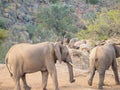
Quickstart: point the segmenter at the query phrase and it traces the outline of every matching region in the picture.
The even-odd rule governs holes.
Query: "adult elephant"
[[[119,79],[118,71],[117,67],[116,58],[118,58],[120,55],[120,45],[118,44],[119,45],[115,44],[117,45],[113,44],[104,44],[106,45],[101,45],[97,46],[94,48],[92,50],[90,54],[90,62],[91,72],[90,77],[88,81],[88,84],[91,85],[92,85],[93,78],[96,70],[98,70],[99,76],[99,83],[98,88],[101,89],[103,88],[104,80],[105,72],[108,68],[109,69],[110,66],[112,66],[112,69],[114,73],[115,77],[116,84],[120,84]]]
[[[24,43],[15,45],[11,47],[6,56],[5,63],[6,61],[6,65],[10,73],[12,78],[14,79],[15,83],[15,90],[21,90],[20,83],[20,78],[22,79],[23,85],[23,89],[26,90],[30,90],[30,87],[27,85],[26,81],[26,77],[25,77],[27,73],[32,73],[37,71],[41,71],[42,73],[42,90],[46,90],[46,87],[48,78],[48,74],[50,74],[52,78],[55,89],[53,90],[59,90],[58,86],[58,82],[57,77],[56,68],[55,66],[56,60],[59,60],[59,62],[63,61],[67,64],[69,72],[70,77],[70,81],[71,83],[75,81],[73,75],[73,68],[71,64],[69,63],[72,63],[71,56],[70,58],[69,52],[67,47],[59,43],[45,42],[41,43],[35,44],[28,44]]]

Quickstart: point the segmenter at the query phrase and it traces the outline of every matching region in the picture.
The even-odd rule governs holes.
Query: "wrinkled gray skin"
[[[67,47],[62,45],[63,44],[56,43],[54,44],[50,42],[42,42],[44,43],[34,44],[28,44],[22,43],[24,44],[18,44],[11,47],[6,56],[5,63],[6,61],[6,65],[15,83],[15,90],[30,90],[31,88],[27,85],[26,80],[26,75],[27,73],[31,73],[39,71],[41,71],[42,75],[42,90],[46,90],[47,82],[48,78],[48,74],[50,74],[52,78],[55,89],[53,90],[59,90],[58,86],[58,82],[57,77],[56,68],[55,66],[56,60],[59,60],[59,62],[63,61],[67,64],[69,72],[70,77],[70,81],[71,83],[75,81],[73,75],[73,67],[67,62],[72,62],[72,61],[69,54]],[[23,86],[21,89],[20,84],[20,77],[22,80]]]
[[[90,64],[91,72],[90,77],[88,81],[88,83],[91,87],[93,79],[93,78],[95,74],[96,69],[97,70],[99,74],[99,81],[98,88],[101,89],[103,88],[105,73],[106,70],[109,69],[110,66],[112,66],[112,69],[114,73],[116,84],[120,84],[119,79],[118,71],[117,67],[116,58],[120,56],[120,45],[106,44],[104,45],[98,46],[94,48],[93,49],[90,54]]]

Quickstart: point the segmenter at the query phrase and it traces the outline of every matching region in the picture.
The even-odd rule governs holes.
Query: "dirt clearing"
[[[60,90],[97,90],[98,80],[98,73],[96,73],[93,83],[93,86],[89,86],[87,83],[88,78],[89,74],[88,75],[87,70],[82,70],[75,68],[74,67],[74,72],[76,81],[73,83],[69,83],[69,77],[67,67],[65,64],[59,64],[57,63],[56,65],[58,77],[59,86]],[[0,64],[0,90],[13,90],[14,88],[14,83],[10,76],[8,71],[5,65],[6,64]],[[31,90],[41,90],[41,73],[39,72],[35,72],[37,73],[27,74],[27,82],[30,87],[31,85]],[[115,85],[114,76],[112,71],[110,70],[106,72],[105,83],[104,90],[120,90],[120,85]],[[49,90],[54,90],[53,84],[50,76],[49,76],[47,88]]]

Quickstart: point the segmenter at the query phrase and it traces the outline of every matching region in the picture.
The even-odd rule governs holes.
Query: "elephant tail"
[[[6,66],[9,72],[11,77],[13,76],[13,75],[10,70],[8,66],[8,58],[6,58],[5,61]]]

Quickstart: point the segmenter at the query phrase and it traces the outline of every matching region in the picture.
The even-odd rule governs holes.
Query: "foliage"
[[[4,63],[5,56],[10,46],[8,44],[10,43],[4,43],[0,44],[0,63]]]
[[[48,0],[48,1],[52,3],[56,3],[60,0]],[[46,0],[46,1],[47,1],[47,0]]]
[[[94,22],[97,16],[95,11],[92,10],[88,12],[84,15],[84,18],[87,24],[89,24],[90,21],[90,23],[94,23]]]
[[[120,1],[120,0],[117,0],[115,1],[119,3]]]
[[[3,42],[7,37],[7,31],[3,29],[0,28],[0,63],[3,63],[5,55],[7,51],[6,49],[6,45],[3,45],[4,42]],[[1,62],[1,60],[2,60],[2,61]]]
[[[98,0],[89,0],[89,3],[92,4],[97,4],[98,2]]]
[[[54,41],[59,37],[70,37],[68,38],[75,37],[75,34],[80,30],[84,28],[80,27],[84,24],[87,28],[88,29],[80,31],[77,35],[80,39],[84,39],[88,38],[89,39],[91,38],[95,40],[99,40],[103,39],[104,40],[110,37],[120,35],[120,29],[119,31],[120,25],[120,17],[119,19],[120,14],[120,6],[120,0],[86,0],[88,5],[87,5],[85,4],[83,0],[17,0],[13,2],[9,0],[0,0],[0,51],[0,59],[4,60],[4,56],[10,45],[17,43],[24,42],[30,42],[28,41],[35,43],[42,41]],[[5,43],[6,37],[8,37],[8,30],[5,29],[9,29],[9,38]],[[101,9],[106,7],[110,9],[108,10],[105,9],[101,11]],[[35,16],[39,13],[38,17]],[[77,16],[78,17],[80,18],[78,20]],[[93,5],[90,5],[88,4],[93,4]],[[99,5],[95,5],[94,4],[98,4]],[[115,10],[115,9],[119,9],[119,10]]]
[[[51,6],[45,6],[40,10],[40,14],[38,16],[39,20],[38,21],[44,29],[49,30],[51,30],[55,32],[56,34],[56,35],[60,36],[64,36],[64,33],[71,32],[77,32],[77,28],[75,24],[75,21],[76,19],[73,15],[74,10],[72,6],[68,5],[63,3],[64,4],[58,3],[54,4],[49,5]]]
[[[98,13],[97,18],[95,21],[88,26],[87,30],[84,30],[78,33],[77,36],[80,38],[90,38],[96,40],[105,40],[111,37],[117,36],[120,35],[120,29],[119,31],[120,25],[120,20],[119,15],[120,17],[120,11],[118,10],[109,10],[103,9],[101,13]]]
[[[34,36],[38,33],[38,28],[37,27],[39,26],[35,25],[34,25],[30,23],[29,22],[26,26],[26,28],[29,34],[31,40],[33,37]],[[39,27],[39,29],[40,29],[40,28]]]
[[[0,17],[0,28],[6,29],[7,27],[8,21],[9,23],[8,19],[4,18],[5,17]]]
[[[5,30],[0,28],[0,43],[1,43],[6,39],[7,35],[7,31],[5,31]]]
[[[7,31],[8,33],[7,29],[6,31],[7,25],[8,20],[6,18],[0,17],[0,63],[3,61],[6,51],[3,49],[7,47],[4,47],[4,45],[2,45],[3,41],[7,38]],[[1,60],[2,60],[2,61],[1,62]]]
[[[55,41],[57,37],[57,35],[51,30],[42,30],[40,31],[41,41]]]

